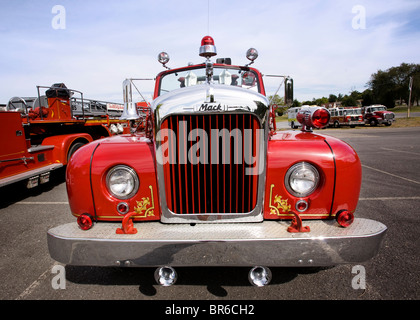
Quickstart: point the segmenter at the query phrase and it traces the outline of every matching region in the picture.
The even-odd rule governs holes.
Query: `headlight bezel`
[[[301,198],[307,197],[317,190],[321,179],[321,175],[318,169],[312,164],[306,161],[302,161],[294,164],[287,171],[284,180],[285,186],[288,192],[292,195],[296,197]],[[300,170],[306,170],[309,169],[313,173],[314,177],[314,182],[312,186],[306,190],[300,192],[296,190],[292,186],[291,178],[296,175],[293,174]]]
[[[114,197],[121,200],[125,200],[133,197],[138,191],[140,184],[140,180],[135,170],[132,168],[126,165],[117,165],[113,167],[107,172],[106,179],[106,186],[109,193]],[[129,174],[129,177],[132,181],[132,186],[130,192],[122,194],[117,192],[112,188],[111,184],[112,180],[111,181],[112,176],[118,172],[118,171],[122,170]]]

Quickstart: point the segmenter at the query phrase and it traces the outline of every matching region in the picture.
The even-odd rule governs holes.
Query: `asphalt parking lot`
[[[415,300],[420,298],[420,229],[417,224],[420,220],[420,127],[406,128],[379,127],[362,129],[327,129],[318,132],[339,137],[355,148],[362,161],[363,177],[362,188],[356,216],[378,220],[389,227],[378,256],[361,265],[366,272],[366,288],[354,288],[352,284],[357,266],[343,265],[327,268],[272,268],[273,278],[270,285],[262,288],[252,287],[247,280],[249,268],[178,268],[179,280],[171,287],[158,287],[153,278],[154,268],[108,268],[67,266],[58,270],[53,267],[60,264],[52,260],[48,253],[46,233],[49,228],[74,220],[69,211],[63,170],[54,173],[51,183],[31,190],[24,190],[18,184],[1,189],[0,212],[0,300],[68,300],[91,299],[134,300],[279,300],[283,299],[292,300]],[[54,286],[60,270],[65,270],[65,283],[60,287]]]

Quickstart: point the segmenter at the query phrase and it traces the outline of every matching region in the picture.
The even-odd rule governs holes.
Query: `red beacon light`
[[[217,55],[216,49],[213,38],[210,36],[206,36],[202,38],[201,45],[199,51],[199,55],[204,57],[209,58],[213,56]]]
[[[313,127],[320,129],[326,127],[329,123],[330,117],[330,113],[327,109],[323,107],[311,106],[303,106],[299,111],[296,118],[302,125],[302,131],[307,132],[311,132]]]

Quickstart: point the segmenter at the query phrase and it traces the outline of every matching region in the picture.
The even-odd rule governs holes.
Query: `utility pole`
[[[409,89],[409,97],[407,113],[407,118],[411,117],[410,116],[411,102],[412,85],[413,83],[413,76],[410,76]]]

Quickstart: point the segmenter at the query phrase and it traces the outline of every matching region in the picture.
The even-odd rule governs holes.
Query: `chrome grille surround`
[[[152,107],[154,114],[154,137],[157,162],[156,164],[159,190],[161,213],[161,221],[165,223],[181,223],[250,222],[263,221],[263,203],[266,168],[265,164],[268,135],[268,101],[266,97],[258,93],[248,90],[224,85],[204,84],[176,90],[158,98],[153,102]],[[173,212],[167,202],[164,166],[162,162],[164,142],[159,132],[166,119],[174,115],[190,116],[223,115],[250,115],[255,116],[259,123],[259,127],[263,132],[258,152],[260,166],[258,178],[258,187],[255,207],[249,212],[208,212],[181,214]],[[210,91],[214,100],[212,104],[223,106],[216,111],[200,111],[200,107],[205,103],[209,104],[209,93]],[[173,182],[167,179],[168,184]]]

